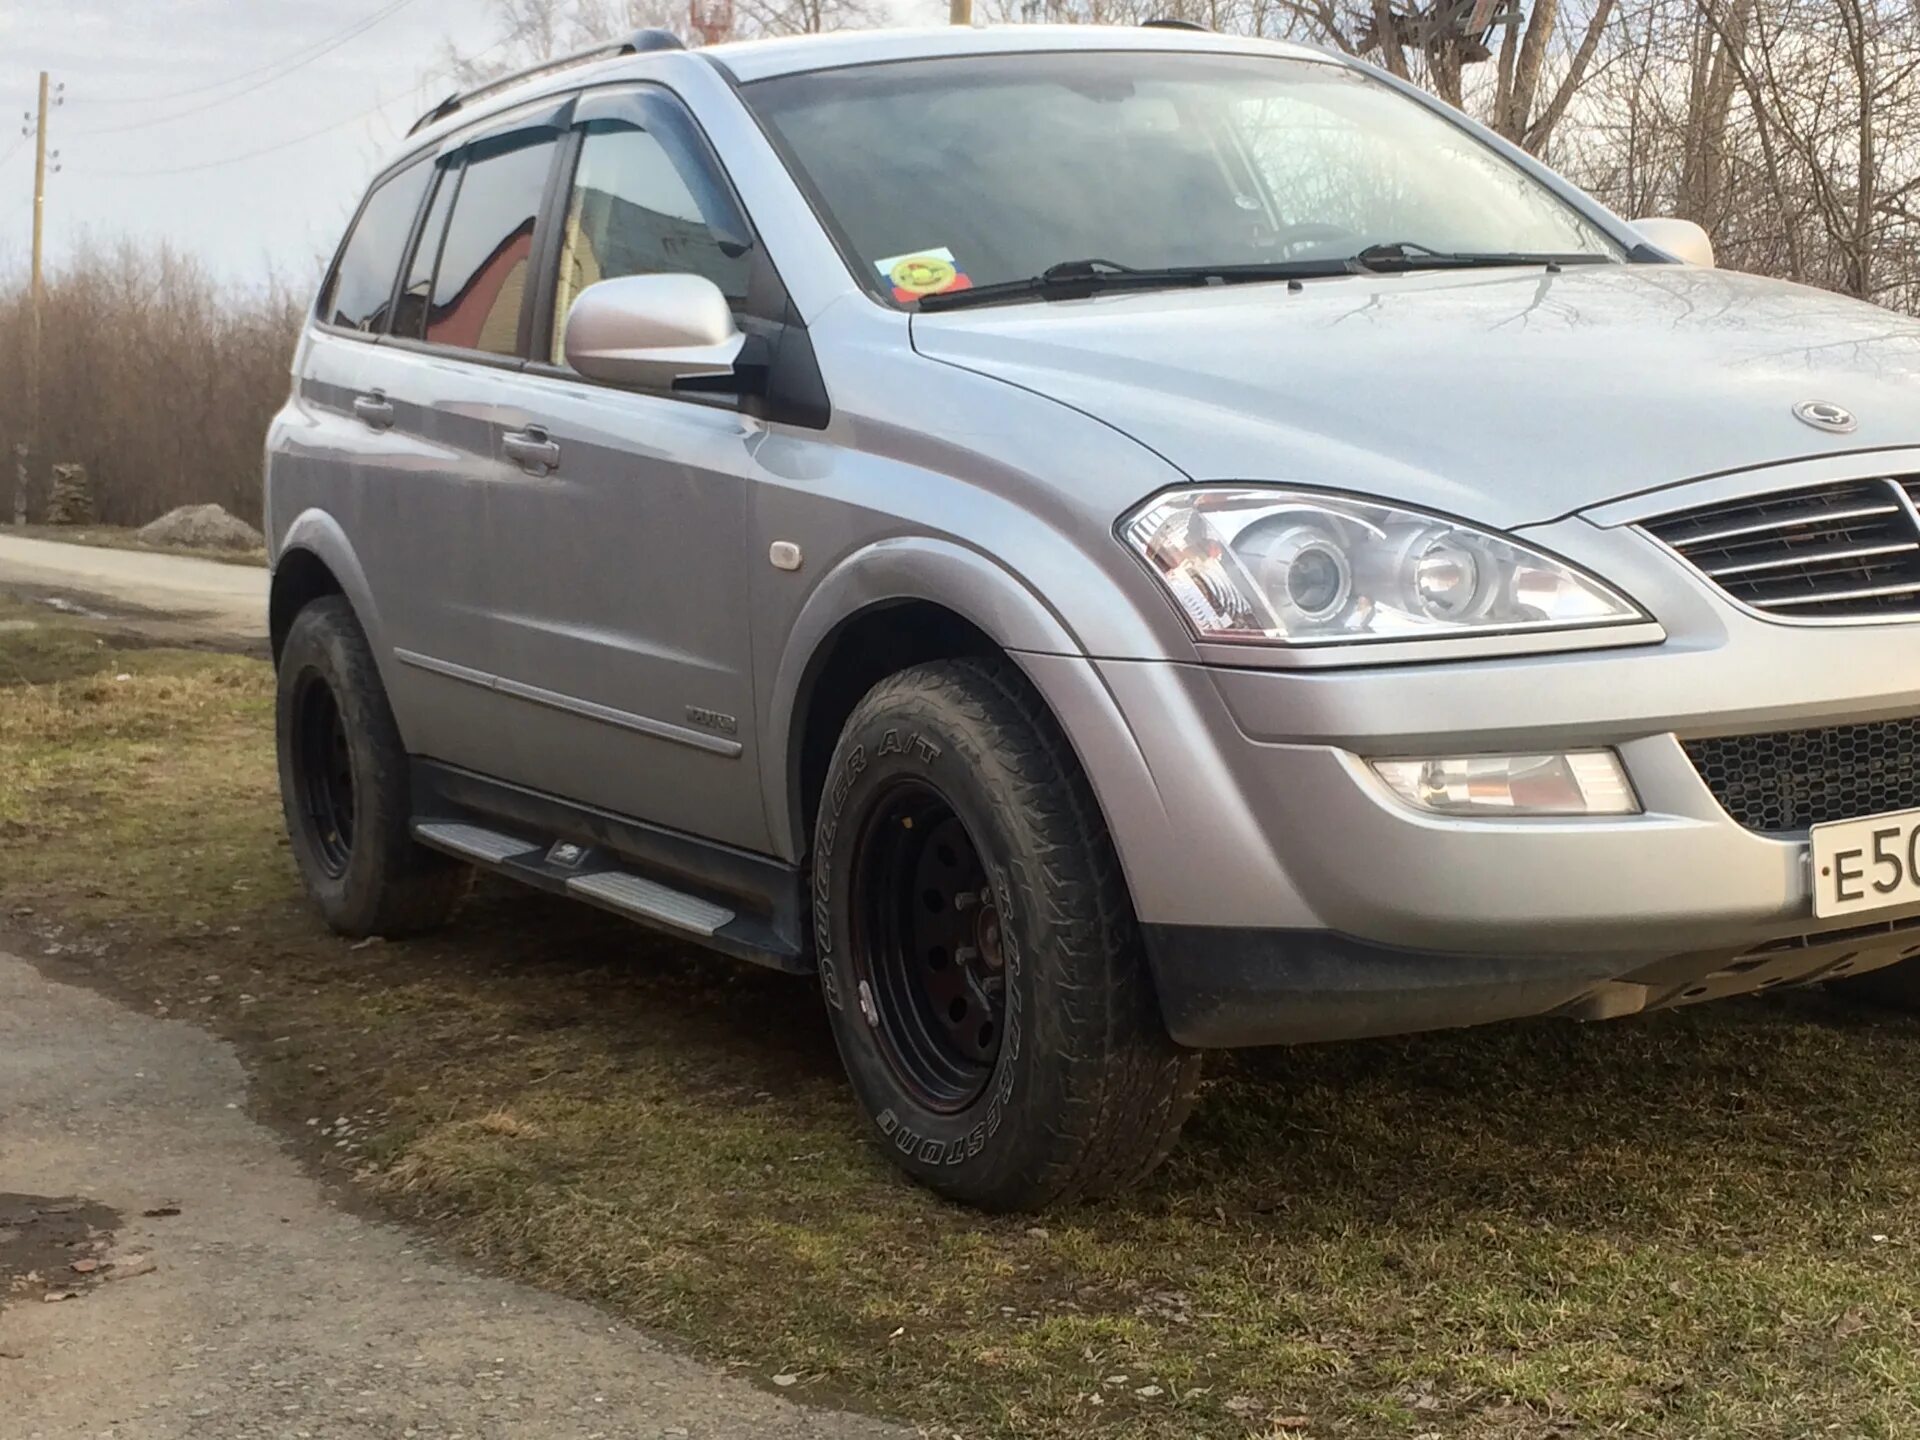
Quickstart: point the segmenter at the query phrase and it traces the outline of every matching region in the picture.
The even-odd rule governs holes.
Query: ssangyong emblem
[[[1793,414],[1804,423],[1815,428],[1833,433],[1850,433],[1856,429],[1857,421],[1852,413],[1840,406],[1824,401],[1805,401],[1793,406]]]

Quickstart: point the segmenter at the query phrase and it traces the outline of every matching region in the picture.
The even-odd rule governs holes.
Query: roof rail
[[[623,40],[606,42],[539,63],[486,82],[468,91],[451,93],[417,120],[407,132],[409,136],[458,111],[472,101],[537,76],[620,55],[685,49],[684,42],[672,32],[664,29],[640,29]]]
[[[1206,33],[1208,27],[1192,21],[1169,17],[1159,17],[1140,22],[1143,28],[1156,28],[1187,31]]]

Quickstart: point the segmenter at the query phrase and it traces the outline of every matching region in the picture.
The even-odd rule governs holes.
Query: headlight
[[[1603,582],[1516,541],[1434,515],[1373,502],[1267,487],[1183,489],[1159,495],[1123,519],[1119,532],[1157,574],[1203,639],[1314,644],[1598,626],[1644,621],[1643,612]]]

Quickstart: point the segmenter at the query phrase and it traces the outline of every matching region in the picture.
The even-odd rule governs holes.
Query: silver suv
[[[1401,82],[1345,57],[1169,27],[937,29],[683,49],[655,32],[442,103],[373,184],[330,269],[267,447],[280,770],[295,855],[326,920],[346,934],[396,933],[443,919],[476,865],[786,971],[816,973],[855,1094],[897,1164],[949,1196],[1007,1209],[1112,1191],[1163,1157],[1193,1102],[1201,1049],[1384,1034],[1553,1013],[1591,1019],[1872,971],[1920,952],[1920,325],[1849,299],[1715,270],[1704,235],[1682,221],[1624,222],[1511,146]],[[1893,1002],[1917,992],[1906,964],[1874,978]]]

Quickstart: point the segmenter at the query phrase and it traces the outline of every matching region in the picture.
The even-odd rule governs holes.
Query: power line
[[[384,110],[396,101],[379,102],[346,118],[276,143],[218,159],[173,168],[126,170],[81,169],[78,174],[105,178],[137,178],[170,176],[196,173],[269,155],[347,127]],[[512,37],[506,37],[478,52],[471,59],[479,59],[502,47]],[[440,68],[423,73],[421,83],[444,70]]]
[[[362,24],[381,20],[396,5],[346,27],[346,31],[334,33],[299,47],[282,56],[218,80],[176,91],[147,96],[75,96],[73,102],[92,105],[141,104],[163,104],[224,88],[228,85],[260,74],[303,56],[310,50],[328,43],[342,34],[357,30]]]
[[[274,144],[219,159],[178,167],[154,169],[124,170],[84,169],[76,172],[83,175],[110,178],[134,178],[182,175],[217,168],[274,153],[344,128],[384,110],[393,101],[382,101],[345,119]]]
[[[101,136],[146,129],[196,115],[262,89],[292,74],[344,45],[417,0],[393,0],[385,8],[335,36],[294,63],[277,69],[247,86],[196,105],[161,116],[73,133],[75,138]]]
[[[24,136],[16,142],[0,156],[0,168],[7,163],[17,154],[24,149],[28,141],[28,136]]]

